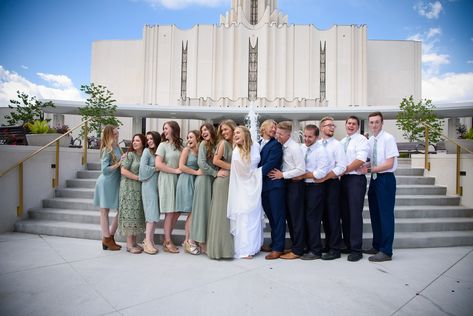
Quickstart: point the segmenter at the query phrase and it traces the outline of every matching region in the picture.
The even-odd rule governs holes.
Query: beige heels
[[[163,251],[171,253],[179,253],[179,251],[177,247],[170,241],[164,241],[163,246]]]
[[[148,242],[145,238],[145,240],[143,240],[143,250],[145,253],[153,255],[158,253],[158,249],[153,246],[152,243]]]

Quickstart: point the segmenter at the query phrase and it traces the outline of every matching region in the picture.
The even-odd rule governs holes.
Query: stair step
[[[407,206],[401,206],[395,205],[395,219],[406,218],[427,218],[450,217],[473,217],[473,208],[468,208],[461,206],[433,206],[419,205]],[[363,218],[370,218],[369,207],[365,206],[363,210]]]
[[[397,185],[409,185],[407,184],[413,185],[417,184],[418,185],[434,185],[435,183],[435,177],[417,176],[408,176],[405,175],[401,176],[396,176],[396,181]],[[368,184],[370,181],[370,176],[367,176],[368,180]]]
[[[395,171],[395,175],[398,176],[423,176],[424,174],[424,169],[422,168],[406,168],[402,166],[401,166]]]
[[[92,188],[59,188],[55,190],[55,197],[70,198],[72,198],[93,199],[95,190]]]
[[[96,179],[100,176],[101,172],[100,170],[81,170],[77,172],[77,178],[82,179]]]
[[[91,163],[87,163],[87,170],[99,170],[100,172],[101,168],[101,163],[99,162],[95,162]]]
[[[93,199],[73,198],[53,198],[51,199],[43,199],[43,207],[46,208],[72,209],[77,210],[85,210],[96,211],[99,209],[93,205]]]
[[[473,244],[473,230],[467,231],[453,231],[431,232],[397,232],[395,235],[394,248],[406,248],[437,247],[468,246]],[[100,240],[101,234],[99,225],[95,224],[86,224],[41,220],[30,220],[21,220],[15,224],[15,231],[37,234],[89,239]],[[177,245],[181,244],[185,237],[184,229],[175,229],[173,233],[173,240]],[[363,244],[365,248],[371,247],[372,233],[363,233]],[[161,229],[156,229],[155,239],[161,244],[163,231]],[[270,242],[270,232],[264,232],[265,242]],[[117,240],[123,241],[123,237],[117,235]],[[289,237],[286,233],[286,243],[289,244]]]
[[[416,232],[449,231],[473,231],[473,218],[462,218],[456,217],[458,218],[399,218],[395,220],[395,232]],[[371,221],[368,219],[364,219],[363,228],[363,232],[371,232]]]
[[[66,180],[66,187],[69,188],[95,188],[96,180],[97,179],[79,179],[75,178],[77,179],[72,179]]]
[[[459,205],[460,201],[460,197],[456,196],[449,196],[427,195],[396,195],[395,205],[400,206],[411,205],[409,206],[418,205]],[[368,204],[368,197],[366,196],[364,205],[367,206]]]
[[[399,195],[446,195],[447,191],[447,187],[443,186],[427,185],[402,184],[396,186],[396,194]]]

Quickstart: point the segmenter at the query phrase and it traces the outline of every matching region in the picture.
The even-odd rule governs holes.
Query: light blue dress
[[[158,173],[155,168],[155,155],[151,153],[149,149],[145,148],[141,157],[140,163],[139,174],[139,178],[142,183],[141,185],[143,204],[146,222],[158,222],[160,217],[159,207],[158,200],[158,187],[157,183],[158,179]]]
[[[177,174],[173,174],[160,171],[158,178],[158,189],[160,197],[159,202],[160,211],[163,213],[171,213],[176,211],[175,197],[176,193],[177,178],[178,178]],[[156,155],[162,157],[162,161],[168,166],[172,168],[178,168],[179,164],[180,150],[176,149],[174,145],[168,142],[161,142],[157,149]]]
[[[194,192],[194,184],[196,176],[182,172],[179,176],[176,188],[176,210],[179,212],[191,212]],[[190,149],[189,152],[186,163],[186,166],[194,170],[198,170],[199,168],[197,161],[197,157]]]
[[[94,197],[94,205],[99,208],[118,209],[119,203],[119,190],[121,175],[119,167],[112,171],[111,166],[120,160],[121,154],[119,147],[114,147],[112,152],[103,151],[101,158],[101,171],[102,173],[98,178],[96,182]]]

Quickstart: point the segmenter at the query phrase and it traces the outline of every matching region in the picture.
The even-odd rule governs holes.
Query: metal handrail
[[[83,126],[84,126],[84,140],[82,160],[82,165],[87,165],[87,151],[88,147],[87,144],[88,124],[91,118],[83,121],[79,124],[67,132],[51,141],[47,144],[38,149],[31,153],[21,160],[9,168],[4,171],[0,173],[0,177],[3,177],[11,171],[18,167],[19,173],[18,189],[19,189],[18,195],[19,201],[17,208],[17,216],[23,216],[23,164],[27,161],[32,158],[51,145],[55,143],[56,147],[56,153],[55,157],[56,162],[55,167],[55,178],[52,179],[52,187],[57,188],[59,184],[59,144],[60,140],[70,134],[75,130]]]
[[[451,142],[456,145],[456,176],[455,180],[456,186],[456,194],[462,197],[463,193],[463,188],[460,183],[461,169],[461,161],[460,157],[462,149],[468,153],[473,154],[473,152],[460,144],[446,135],[442,133],[439,134],[443,139]],[[424,169],[430,171],[429,153],[428,149],[429,143],[429,129],[433,129],[433,127],[426,123],[424,123],[425,131],[425,147],[426,149],[424,155],[425,155],[424,160]]]

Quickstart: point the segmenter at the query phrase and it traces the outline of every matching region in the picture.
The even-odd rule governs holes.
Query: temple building
[[[312,25],[296,25],[288,23],[288,16],[279,11],[276,0],[232,0],[231,9],[220,17],[219,25],[196,25],[184,31],[173,25],[145,25],[142,40],[100,40],[92,44],[91,82],[104,85],[114,93],[117,103],[130,105],[150,105],[157,108],[164,106],[245,107],[252,101],[257,108],[326,107],[328,116],[333,108],[399,105],[401,98],[412,95],[417,99],[421,99],[421,42],[405,40],[367,40],[367,25],[335,25],[324,31]],[[155,119],[148,119],[146,128],[160,130],[162,122]],[[198,123],[182,122],[185,129],[198,127]]]

